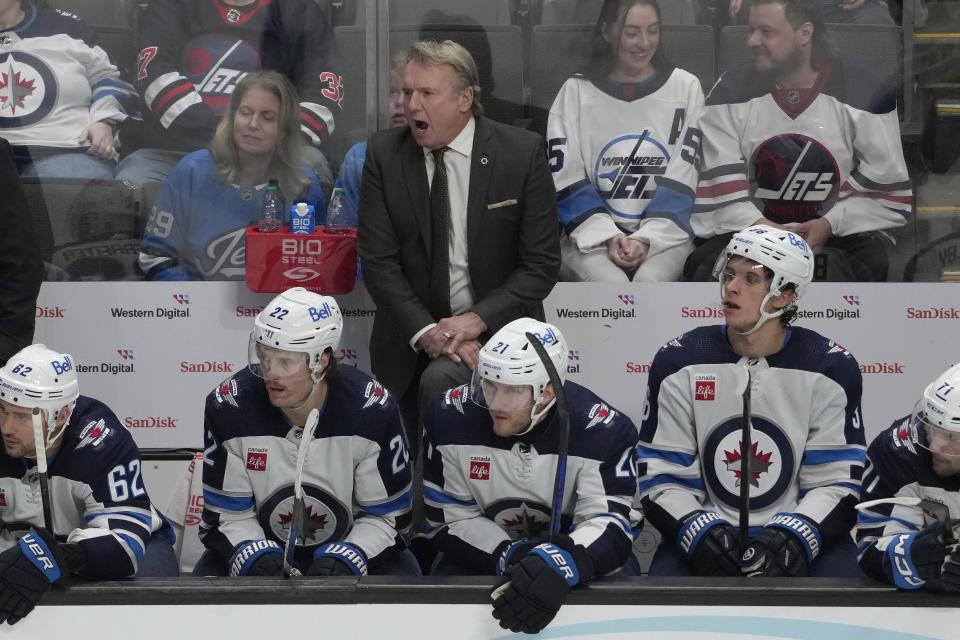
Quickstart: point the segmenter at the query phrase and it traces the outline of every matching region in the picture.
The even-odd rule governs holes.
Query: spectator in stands
[[[324,193],[312,168],[300,162],[304,142],[299,128],[298,99],[295,89],[286,77],[274,70],[247,73],[232,92],[227,112],[220,122],[210,148],[191,153],[179,162],[164,182],[147,224],[139,261],[140,267],[150,280],[244,279],[244,237],[247,226],[257,221],[265,187],[269,179],[277,179],[286,202],[304,201],[315,206],[318,226],[325,218]]]
[[[348,151],[344,158],[340,167],[335,186],[343,189],[345,196],[353,210],[357,211],[363,166],[366,152],[366,141],[353,145]],[[391,62],[389,73],[389,89],[388,112],[391,127],[402,127],[407,126],[407,119],[404,106],[402,88],[404,68],[406,64],[406,52],[395,55]]]
[[[820,0],[753,0],[750,9],[750,34],[748,42],[754,57],[754,63],[725,73],[711,91],[700,123],[703,134],[703,157],[692,225],[701,243],[687,261],[685,278],[705,281],[718,254],[734,231],[757,224],[792,228],[818,254],[815,278],[845,281],[886,281],[890,236],[884,231],[904,225],[912,207],[912,191],[901,144],[895,93],[870,69],[837,57],[824,24]]]
[[[7,95],[0,110],[0,134],[13,145],[21,175],[32,177],[65,177],[108,179],[114,176],[118,155],[117,124],[129,118],[136,118],[136,93],[133,87],[120,79],[120,74],[103,49],[94,45],[93,31],[76,16],[45,6],[36,6],[27,0],[0,0],[0,32],[4,55],[3,70]]]
[[[560,221],[563,227],[561,281],[677,281],[692,245],[689,219],[697,182],[696,160],[701,139],[698,123],[705,99],[697,77],[671,65],[660,50],[660,9],[656,0],[605,0],[595,28],[589,61],[584,69],[565,82],[551,108],[548,129],[549,155],[558,197]]]
[[[299,127],[310,144],[303,149],[324,186],[332,184],[333,174],[318,147],[334,130],[334,121],[343,106],[343,89],[332,31],[320,6],[313,0],[286,0],[282,2],[265,2],[257,0],[152,0],[139,21],[138,87],[147,107],[145,147],[123,160],[116,176],[139,185],[149,180],[162,181],[176,163],[188,153],[211,143],[217,123],[223,116],[232,91],[245,73],[259,69],[275,70],[287,76],[301,95]]]
[[[871,577],[909,590],[960,591],[960,551],[956,545],[960,531],[960,436],[960,365],[954,365],[936,378],[927,386],[910,415],[899,419],[874,439],[867,452],[868,462],[862,484],[862,499],[866,502],[879,502],[860,509],[856,531],[860,568]]]
[[[887,3],[883,0],[822,0],[825,22],[831,23],[894,25],[894,21]],[[730,0],[729,5],[730,14],[735,15],[742,11],[742,7],[749,8],[751,0]]]

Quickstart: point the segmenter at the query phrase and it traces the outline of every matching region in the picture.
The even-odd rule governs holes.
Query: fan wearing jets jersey
[[[153,506],[142,481],[140,455],[132,437],[110,409],[100,401],[79,394],[75,362],[71,356],[34,343],[12,356],[0,371],[0,431],[4,443],[0,451],[0,549],[0,620],[13,624],[28,614],[54,583],[60,583],[74,576],[90,579],[113,580],[135,576],[174,576],[178,574],[172,543],[173,530]]]
[[[813,279],[813,254],[803,239],[791,232],[758,224],[735,234],[713,268],[719,282],[725,324],[700,327],[671,340],[657,352],[651,367],[638,449],[639,494],[646,519],[664,535],[651,567],[650,575],[726,575],[799,576],[857,575],[855,551],[848,535],[854,523],[866,450],[861,410],[862,379],[857,361],[843,346],[813,331],[790,325],[797,312],[797,302]],[[751,446],[742,446],[744,414],[749,417]],[[750,410],[745,412],[743,395],[749,388]],[[749,474],[742,473],[744,459],[749,461]]]
[[[747,41],[754,63],[727,71],[709,93],[700,126],[703,133],[703,159],[691,223],[700,244],[685,265],[685,278],[708,280],[710,267],[733,233],[754,224],[782,226],[803,237],[817,256],[816,280],[886,281],[889,261],[890,236],[884,231],[904,225],[912,207],[912,191],[901,145],[895,92],[873,70],[836,55],[824,22],[821,0],[753,0],[749,9],[750,34]]]
[[[292,563],[299,574],[360,576],[382,573],[419,575],[419,567],[403,540],[410,526],[411,485],[410,458],[402,431],[396,401],[377,381],[354,367],[339,366],[336,355],[343,329],[341,310],[334,299],[294,287],[271,300],[255,320],[249,343],[249,367],[221,383],[207,396],[205,414],[204,508],[199,537],[207,548],[193,572],[199,575],[266,576],[283,575],[284,551],[294,514],[294,489],[298,448],[309,413],[316,408],[320,416],[309,443],[301,476],[304,509],[302,534],[296,537]]]
[[[705,99],[697,77],[668,63],[661,50],[660,9],[656,0],[605,0],[594,32],[591,57],[585,68],[564,83],[550,110],[547,132],[551,167],[557,192],[560,220],[563,227],[561,279],[569,281],[678,281],[691,246],[689,218],[697,182],[696,160],[700,146],[698,123]]]
[[[926,388],[911,414],[896,421],[872,441],[867,453],[867,464],[863,479],[862,499],[871,506],[861,505],[856,531],[860,567],[868,576],[908,589],[960,592],[960,551],[957,546],[960,533],[960,387],[960,363],[937,376]]]
[[[526,317],[509,322],[483,345],[471,383],[450,389],[430,404],[425,419],[425,511],[439,553],[432,574],[498,575],[512,584],[493,604],[503,627],[531,632],[526,614],[549,612],[545,625],[563,602],[570,587],[613,572],[640,573],[630,551],[641,514],[633,508],[637,431],[632,421],[589,390],[571,381],[563,383],[569,420],[569,435],[565,479],[559,490],[562,503],[558,535],[549,536],[559,452],[563,451],[556,395],[546,368],[526,336],[528,332],[540,341],[562,380],[568,346],[557,327]]]

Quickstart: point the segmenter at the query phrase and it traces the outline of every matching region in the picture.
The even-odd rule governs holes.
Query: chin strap
[[[318,389],[325,376],[325,371],[320,372],[312,372],[311,376],[314,382],[313,387],[311,391],[302,403],[290,409],[290,411],[297,412],[301,410],[311,402],[317,392]]]
[[[525,435],[533,430],[536,425],[540,423],[545,415],[556,402],[556,397],[550,400],[538,413],[537,408],[539,401],[531,408],[531,423],[526,429],[518,433],[513,437]]]

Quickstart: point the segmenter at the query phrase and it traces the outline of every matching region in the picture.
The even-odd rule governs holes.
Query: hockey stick
[[[557,453],[558,457],[552,498],[550,528],[548,540],[553,543],[560,532],[565,484],[570,425],[565,392],[556,369],[540,340],[530,332],[526,332],[525,336],[540,359],[546,370],[557,401],[557,413],[556,418],[559,431]],[[499,598],[507,589],[510,585],[509,580],[496,589],[490,594],[493,601]]]
[[[872,507],[886,504],[916,507],[929,513],[940,522],[948,523],[944,530],[944,543],[948,548],[960,545],[951,523],[949,509],[946,505],[930,500],[909,496],[896,496],[887,498],[882,498],[855,504],[855,509],[862,512],[867,511]]]
[[[42,427],[42,414],[39,407],[34,407],[32,411],[32,422],[40,489],[44,528],[54,536],[52,513],[50,502],[45,445],[45,440]]]
[[[299,576],[303,574],[293,565],[293,559],[295,554],[297,539],[302,538],[305,528],[304,494],[302,484],[302,476],[307,454],[310,444],[314,438],[314,434],[319,418],[319,412],[315,407],[309,414],[302,432],[297,452],[294,486],[294,499],[289,531],[283,554],[283,562],[284,576],[289,577]]]
[[[752,455],[751,410],[751,391],[752,377],[749,369],[745,369],[746,379],[746,385],[742,392],[743,412],[741,435],[741,460],[739,514],[739,534],[741,550],[746,550],[749,543],[750,488],[752,477],[750,459]]]

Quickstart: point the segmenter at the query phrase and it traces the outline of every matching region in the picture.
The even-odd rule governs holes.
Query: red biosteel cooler
[[[348,294],[355,286],[357,274],[356,230],[347,233],[333,234],[320,227],[312,234],[293,234],[284,226],[279,233],[260,233],[255,225],[250,225],[246,232],[246,285],[253,292],[277,293],[299,286],[321,294]]]

